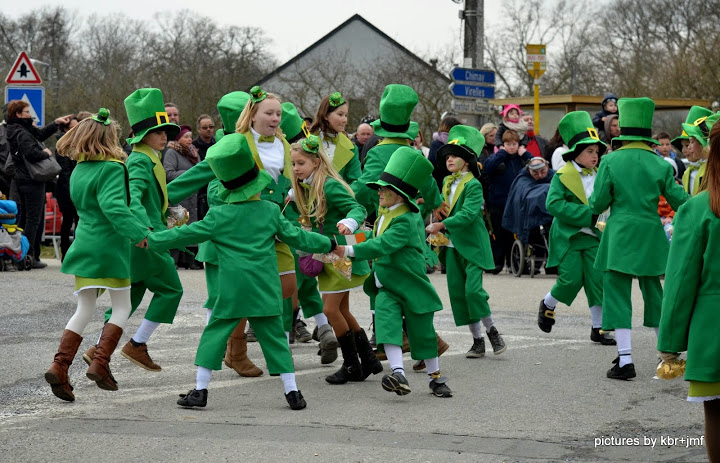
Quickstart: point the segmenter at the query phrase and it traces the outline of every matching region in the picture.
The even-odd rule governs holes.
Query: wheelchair
[[[524,274],[528,273],[532,279],[541,269],[543,265],[547,262],[549,246],[548,241],[551,222],[531,229],[527,242],[525,243],[514,234],[515,239],[512,245],[510,255],[510,269],[515,277],[520,277]]]

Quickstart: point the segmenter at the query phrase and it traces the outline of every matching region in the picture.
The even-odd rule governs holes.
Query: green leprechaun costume
[[[357,148],[345,133],[330,134],[330,133],[319,132],[315,134],[320,137],[322,146],[326,155],[332,162],[333,166],[347,184],[351,184],[357,180],[362,174],[361,165]],[[329,109],[328,114],[347,104],[340,92],[334,92],[328,98]]]
[[[684,190],[691,196],[698,194],[701,190],[702,179],[705,175],[707,166],[706,163],[707,159],[702,157],[696,162],[690,162],[683,176],[682,181]],[[687,135],[687,139],[693,138],[698,141],[703,148],[707,147],[709,143],[708,139],[710,131],[711,123],[707,121],[712,116],[702,116],[689,123],[682,123],[683,133]],[[700,110],[695,112],[700,115]],[[689,114],[688,120],[691,118]]]
[[[383,346],[393,373],[383,376],[382,384],[384,389],[402,395],[410,392],[402,364],[402,337],[404,320],[412,358],[416,360],[424,360],[430,377],[430,387],[433,393],[440,397],[451,397],[451,391],[439,371],[437,339],[433,324],[434,312],[442,310],[442,303],[426,274],[424,254],[425,245],[424,232],[420,233],[417,228],[418,206],[415,202],[418,189],[432,179],[433,166],[420,152],[409,147],[398,147],[377,181],[369,183],[370,188],[389,189],[403,200],[391,206],[381,208],[369,240],[353,246],[348,246],[347,253],[356,261],[373,260],[372,273],[365,281],[364,289],[370,298],[375,311],[377,342]]]
[[[657,213],[658,196],[663,195],[675,211],[689,197],[675,181],[673,167],[656,155],[648,144],[660,144],[651,138],[654,103],[650,98],[623,98],[618,101],[620,134],[615,140],[623,141],[623,146],[603,157],[589,202],[592,213],[599,214],[610,208],[610,214],[603,232],[595,264],[596,268],[603,272],[603,330],[615,330],[619,355],[606,376],[615,379],[629,379],[636,376],[631,356],[631,322],[632,318],[631,285],[633,276],[637,276],[644,299],[644,326],[658,327],[662,300],[662,289],[659,276],[665,273],[669,245]]]
[[[262,200],[257,196],[273,181],[270,175],[258,168],[247,139],[242,133],[225,136],[208,150],[206,159],[221,184],[216,195],[227,204],[211,208],[203,220],[181,227],[153,234],[149,239],[150,249],[166,249],[196,242],[213,241],[218,255],[218,295],[209,322],[202,335],[195,362],[198,367],[198,386],[177,402],[184,406],[206,406],[210,370],[219,370],[228,339],[242,318],[248,318],[253,327],[266,359],[270,375],[282,375],[287,399],[292,409],[305,408],[305,401],[295,385],[292,359],[282,325],[283,305],[281,287],[277,284],[278,264],[275,252],[275,237],[307,252],[329,252],[334,246],[329,238],[297,228],[284,218],[278,205]],[[243,240],[238,239],[238,223],[242,229]],[[244,275],[252,278],[238,278]]]
[[[554,311],[558,301],[570,306],[581,289],[585,290],[591,314],[591,340],[606,345],[615,345],[615,340],[607,334],[601,334],[602,322],[602,273],[594,268],[602,232],[596,227],[597,217],[593,215],[588,204],[588,199],[592,194],[597,172],[596,165],[600,156],[606,151],[606,145],[600,140],[587,111],[574,111],[565,115],[560,122],[558,128],[565,144],[570,150],[562,155],[566,163],[553,178],[546,199],[547,210],[554,218],[550,231],[548,266],[558,266],[558,277],[554,286],[540,303],[538,325],[543,332],[550,332],[555,321]],[[582,164],[578,158],[585,149],[595,146],[594,160],[587,161],[586,154],[582,159],[587,165]]]
[[[161,161],[162,153],[142,142],[145,136],[154,132],[165,132],[168,139],[174,138],[181,129],[175,124],[169,123],[165,110],[162,92],[155,88],[144,88],[137,90],[127,97],[124,102],[133,137],[126,140],[134,148],[126,162],[129,175],[130,197],[130,207],[136,217],[147,227],[155,231],[167,229],[166,216],[168,205],[166,174]],[[161,367],[152,360],[147,352],[147,341],[159,324],[173,322],[183,291],[181,283],[173,260],[169,253],[149,252],[143,248],[131,247],[131,301],[133,314],[140,304],[147,289],[154,294],[139,329],[123,348],[121,354],[136,364],[150,371],[160,371]],[[111,308],[105,314],[106,322],[111,317]],[[90,359],[94,353],[89,351],[85,353]]]
[[[476,359],[485,355],[485,345],[481,330],[483,323],[496,355],[506,351],[506,345],[495,327],[488,302],[489,296],[483,286],[483,271],[494,269],[494,264],[489,237],[483,218],[483,208],[484,200],[482,187],[478,179],[480,175],[477,162],[477,156],[485,145],[485,138],[476,128],[462,125],[458,125],[451,128],[448,134],[448,142],[438,150],[438,163],[452,165],[452,173],[443,180],[443,200],[451,207],[448,216],[441,223],[428,225],[428,231],[438,229],[445,233],[449,242],[442,247],[440,258],[444,261],[447,274],[447,282],[453,315],[456,326],[469,326],[474,342],[465,357]]]

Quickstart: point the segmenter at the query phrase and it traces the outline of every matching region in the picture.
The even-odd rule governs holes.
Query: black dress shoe
[[[613,367],[607,371],[607,377],[611,379],[629,380],[636,377],[636,372],[633,363],[629,363],[622,367],[619,367],[619,358],[616,358],[613,362]]]
[[[602,345],[617,345],[616,340],[607,333],[600,333],[600,328],[591,328],[591,341],[599,343]]]
[[[184,407],[205,407],[207,404],[208,389],[204,389],[200,390],[192,389],[186,394],[180,394],[180,399],[177,400],[177,404]]]
[[[306,408],[307,404],[299,390],[297,391],[291,391],[285,395],[287,401],[289,405],[292,410],[300,410]]]
[[[544,299],[542,299],[539,306],[538,321],[538,325],[541,330],[546,333],[551,332],[552,327],[555,323],[554,314],[555,316],[554,309],[549,308],[544,302]]]

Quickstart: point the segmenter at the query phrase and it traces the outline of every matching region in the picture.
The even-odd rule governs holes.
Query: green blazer
[[[707,169],[707,162],[703,162],[699,167],[698,172],[694,179],[692,191],[693,191],[693,196],[698,194],[701,183]],[[683,174],[682,181],[683,188],[689,195],[690,193],[689,182],[691,170],[690,168],[687,168]],[[679,163],[683,161],[678,160]]]
[[[367,183],[379,180],[380,176],[383,172],[392,154],[401,146],[409,146],[409,140],[398,138],[386,138],[379,144],[368,151],[364,167],[362,174],[358,180],[352,183],[351,187],[354,191],[356,200],[370,213],[377,211],[379,203],[379,199],[377,191],[368,187]],[[433,210],[440,206],[442,199],[435,180],[430,176],[420,190],[420,194],[424,200],[424,204],[421,208],[421,215],[426,215],[427,211]]]
[[[658,276],[665,272],[669,244],[657,212],[658,197],[663,194],[674,211],[688,199],[687,193],[675,182],[673,169],[671,165],[659,157],[643,142],[632,142],[604,156],[600,166],[589,203],[592,212],[599,215],[610,206],[611,212],[602,236],[595,264],[598,270],[610,270],[638,276]]]
[[[580,174],[570,161],[558,170],[552,180],[546,199],[546,207],[548,211],[554,218],[550,231],[549,252],[547,266],[552,267],[556,266],[562,261],[570,246],[570,238],[579,233],[581,228],[587,227],[593,230],[598,237],[602,236],[601,231],[595,227],[596,217],[594,217],[588,203]]]
[[[70,193],[79,217],[74,240],[62,262],[61,272],[88,278],[130,278],[130,248],[144,239],[149,233],[149,228],[135,217],[129,207],[128,173],[124,164],[118,161],[80,161],[74,170],[70,180]]]
[[[354,246],[354,262],[373,260],[373,269],[384,288],[403,304],[403,309],[411,313],[423,314],[442,310],[442,302],[427,276],[424,252],[425,237],[417,232],[415,214],[408,211],[383,224],[384,232],[378,236]],[[377,292],[374,275],[370,275],[365,281],[364,290],[372,299]]]
[[[720,246],[720,219],[710,210],[708,192],[704,191],[688,200],[678,211],[674,219],[674,231],[665,273],[664,296],[659,329],[658,350],[665,352],[687,352],[685,380],[709,382],[720,382],[720,337],[716,336],[720,328]]]
[[[244,202],[227,204],[210,208],[203,220],[179,227],[151,234],[148,238],[150,249],[163,250],[211,240],[217,249],[219,266],[218,285],[219,296],[212,312],[215,317],[229,319],[248,317],[277,316],[282,315],[282,292],[278,274],[277,258],[274,245],[276,236],[284,242],[303,251],[320,253],[329,252],[331,247],[330,239],[319,234],[307,232],[294,226],[283,217],[278,206],[264,200],[252,200]]]
[[[332,239],[335,234],[339,243],[344,245],[345,241],[340,237],[337,224],[341,220],[347,218],[352,218],[361,226],[365,220],[366,214],[365,208],[358,203],[350,192],[339,182],[332,178],[328,178],[325,183],[325,192],[327,204],[327,212],[324,220],[322,234]],[[353,264],[352,273],[359,275],[367,275],[370,271],[368,261],[358,261]],[[320,233],[318,222],[313,221],[312,226],[312,231]]]
[[[344,133],[339,133],[337,139],[336,146],[332,163],[335,168],[343,179],[350,185],[360,177],[362,173],[358,150],[356,146],[352,142]]]
[[[147,145],[140,143],[133,146],[133,151],[128,158],[126,163],[129,175],[130,196],[131,200],[130,206],[133,213],[145,226],[156,231],[163,230],[167,228],[165,215],[168,203],[165,175],[160,158],[156,156]],[[172,259],[168,253],[161,254],[132,246],[130,251],[131,255],[131,278],[133,282],[142,281],[167,269]]]
[[[456,189],[449,216],[443,220],[449,239],[460,254],[471,263],[483,269],[491,269],[495,268],[489,237],[483,217],[483,207],[484,200],[482,187],[479,181],[475,179],[472,173],[467,173],[461,180]],[[449,203],[448,197],[444,197],[444,201]],[[446,177],[445,181],[449,181],[450,177]]]
[[[288,193],[292,185],[290,179],[292,169],[292,165],[290,155],[290,146],[284,138],[282,140],[284,148],[284,164],[283,175],[279,176],[277,182],[273,179],[265,188],[261,193],[261,199],[270,201],[283,207]],[[259,168],[264,169],[262,161],[260,157],[251,131],[249,130],[243,133],[247,141],[254,158]]]

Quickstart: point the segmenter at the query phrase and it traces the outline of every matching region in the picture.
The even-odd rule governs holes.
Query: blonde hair
[[[291,152],[295,151],[310,159],[317,159],[320,161],[313,174],[312,186],[309,190],[301,186],[300,182],[293,172],[291,179],[295,196],[295,201],[300,213],[304,217],[313,218],[316,223],[323,224],[327,211],[327,200],[324,189],[327,178],[332,178],[341,183],[350,194],[354,197],[354,193],[348,184],[344,181],[320,146],[317,154],[309,152],[304,150],[301,141],[291,145]]]
[[[267,97],[258,103],[253,103],[251,98],[249,99],[238,120],[235,127],[235,131],[238,133],[244,133],[250,130],[252,123],[252,119],[256,114],[258,110],[258,106],[264,101],[268,99],[273,99],[281,103],[280,97],[272,93],[267,93]],[[285,137],[279,124],[275,131],[275,136],[281,138]]]
[[[107,126],[91,118],[87,118],[82,120],[59,139],[56,145],[57,152],[61,155],[74,159],[83,154],[86,160],[97,160],[102,161],[114,159],[123,161],[128,157],[119,144],[119,126],[113,121]]]

